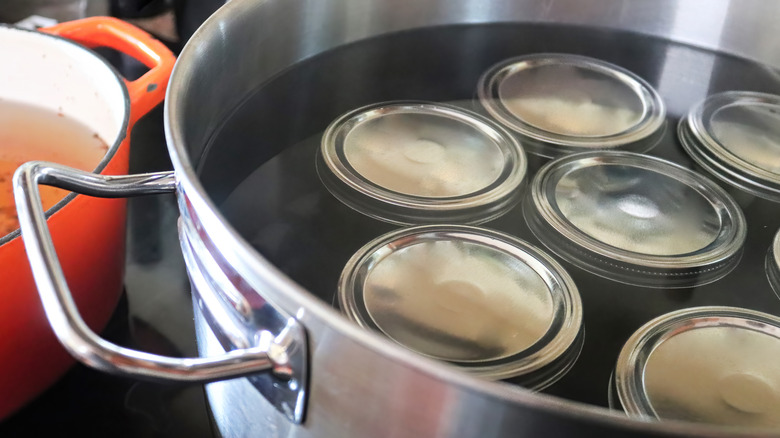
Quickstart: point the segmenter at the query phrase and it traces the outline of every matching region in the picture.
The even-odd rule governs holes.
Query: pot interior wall
[[[380,35],[415,28],[456,24],[502,23],[558,23],[630,31],[735,54],[776,67],[780,66],[780,54],[775,48],[774,38],[766,36],[780,34],[780,24],[774,19],[780,12],[780,4],[761,0],[738,1],[734,0],[698,0],[682,3],[671,0],[647,4],[625,0],[557,0],[549,2],[495,0],[488,3],[477,0],[388,2],[384,0],[363,1],[358,4],[345,0],[328,1],[292,0],[261,2],[248,1],[228,3],[221,12],[212,16],[192,38],[175,73],[175,84],[169,96],[171,108],[178,108],[171,116],[176,121],[180,144],[175,145],[195,166],[200,161],[209,138],[241,101],[267,81],[298,62],[336,47]]]

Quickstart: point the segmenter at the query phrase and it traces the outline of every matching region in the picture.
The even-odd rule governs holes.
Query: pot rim
[[[70,39],[60,36],[23,28],[12,25],[0,23],[0,30],[8,30],[26,32],[37,35],[42,38],[49,38],[63,42],[71,45],[74,49],[83,51],[95,58],[107,68],[119,85],[123,98],[123,114],[122,121],[119,127],[119,133],[98,164],[92,171],[94,173],[101,173],[116,154],[120,146],[128,137],[131,104],[127,87],[122,77],[114,66],[113,66],[104,58],[85,46]],[[63,208],[73,200],[77,195],[71,192],[53,206],[46,211],[46,218],[48,219]],[[21,235],[20,228],[17,228],[10,233],[0,237],[0,247],[9,242],[14,240]]]
[[[375,351],[391,361],[403,363],[430,378],[462,390],[525,406],[555,416],[596,423],[609,427],[621,428],[625,431],[671,436],[728,437],[737,435],[745,437],[769,437],[777,435],[768,430],[752,429],[747,431],[736,427],[726,427],[671,420],[660,422],[649,422],[629,418],[619,411],[540,393],[507,383],[486,381],[410,351],[375,333],[363,329],[350,321],[327,303],[317,298],[281,271],[251,246],[228,221],[208,195],[198,178],[196,170],[189,158],[182,123],[176,123],[182,112],[180,101],[185,100],[186,87],[179,84],[188,73],[203,55],[201,47],[209,38],[212,28],[219,28],[221,22],[243,14],[257,2],[250,1],[228,2],[207,19],[193,35],[180,53],[170,78],[164,105],[164,127],[167,146],[175,174],[181,211],[183,202],[189,203],[197,215],[203,231],[209,234],[212,241],[220,242],[222,254],[232,267],[252,285],[262,284],[265,289],[272,289],[297,305],[293,313],[297,319],[314,316],[321,319],[333,330],[355,342]],[[275,305],[275,300],[263,295],[263,299]],[[272,1],[261,1],[263,7]]]

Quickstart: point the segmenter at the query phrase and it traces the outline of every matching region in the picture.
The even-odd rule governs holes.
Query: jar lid
[[[465,371],[487,378],[498,379],[529,374],[551,363],[569,351],[581,327],[582,307],[578,291],[572,280],[560,265],[543,252],[527,243],[505,234],[475,227],[451,225],[429,225],[398,230],[382,236],[364,246],[348,262],[339,281],[339,305],[348,317],[363,327],[378,331],[402,346],[426,356],[453,364]]]
[[[519,201],[526,174],[527,163],[523,149],[513,137],[499,126],[484,117],[457,107],[435,103],[411,102],[387,102],[367,106],[350,112],[335,120],[325,131],[317,161],[320,178],[331,193],[348,206],[371,217],[397,224],[417,224],[438,222],[479,223],[496,218],[510,209]]]
[[[731,91],[710,96],[691,110],[687,116],[680,121],[678,132],[682,145],[691,158],[713,175],[727,183],[760,197],[780,202],[780,154],[780,96],[762,93],[738,91]]]
[[[767,254],[765,266],[767,277],[772,288],[776,295],[780,298],[780,229],[775,235]]]
[[[550,162],[539,171],[531,184],[524,208],[524,214],[531,231],[551,250],[573,264],[595,274],[624,283],[650,287],[676,288],[703,284],[717,280],[732,270],[739,261],[746,236],[746,223],[741,209],[724,190],[703,176],[665,160],[629,152],[601,151],[570,155]]]
[[[567,54],[536,54],[508,59],[491,67],[480,78],[477,92],[483,107],[497,120],[520,135],[528,152],[547,157],[598,149],[625,149],[639,152],[649,150],[660,138],[665,128],[665,107],[658,93],[640,77],[623,68],[597,59]]]
[[[698,307],[676,311],[659,317],[649,322],[632,335],[620,353],[615,372],[615,390],[621,405],[629,416],[660,419],[671,419],[733,426],[780,427],[780,370],[775,359],[780,356],[780,318],[756,311],[732,307]]]

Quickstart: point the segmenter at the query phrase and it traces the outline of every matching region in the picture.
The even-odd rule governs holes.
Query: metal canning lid
[[[776,234],[768,251],[766,259],[765,267],[768,280],[775,294],[780,298],[780,229]]]
[[[560,265],[542,251],[509,235],[476,227],[452,225],[428,225],[398,230],[382,236],[364,246],[348,262],[339,281],[339,303],[343,312],[362,327],[378,331],[402,346],[426,356],[453,364],[465,371],[487,378],[500,379],[528,374],[541,369],[570,351],[581,328],[582,306],[578,291],[572,280]]]
[[[665,127],[665,107],[659,95],[646,81],[624,68],[593,58],[567,54],[537,54],[512,58],[501,62],[488,69],[479,80],[477,92],[483,106],[491,116],[520,135],[528,152],[547,157],[598,149],[622,149],[640,152],[648,150],[660,139]]]
[[[614,375],[615,393],[628,416],[669,420],[682,420],[731,426],[750,426],[758,428],[777,428],[780,424],[780,370],[775,359],[780,356],[780,319],[775,316],[751,310],[732,307],[700,307],[680,310],[659,317],[649,322],[632,335],[620,353]]]
[[[710,96],[691,110],[686,118],[682,119],[678,127],[678,135],[684,148],[691,158],[713,175],[727,183],[760,197],[780,202],[780,162],[777,158],[780,154],[780,96],[755,92],[731,91]]]
[[[514,137],[488,119],[460,108],[443,104],[418,102],[387,102],[356,109],[335,120],[325,131],[317,161],[319,177],[331,193],[348,206],[371,217],[398,224],[418,224],[447,222],[477,224],[498,217],[519,202],[528,164],[523,149]]]
[[[746,236],[746,221],[740,208],[724,190],[703,176],[670,162],[657,158],[628,152],[602,151],[570,155],[550,162],[539,171],[532,182],[522,211],[532,232],[551,250],[573,264],[595,274],[624,283],[642,286],[672,288],[699,285],[715,281],[730,272],[739,261]]]

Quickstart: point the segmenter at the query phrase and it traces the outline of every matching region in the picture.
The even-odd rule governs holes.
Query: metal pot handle
[[[276,336],[260,336],[259,345],[231,351],[221,355],[209,357],[183,358],[166,357],[125,348],[102,339],[87,326],[81,317],[73,300],[57,257],[47,225],[41,202],[38,184],[49,185],[92,196],[113,198],[176,192],[176,184],[173,172],[164,172],[124,176],[105,176],[80,171],[56,164],[40,162],[28,162],[18,169],[13,179],[14,193],[22,235],[34,277],[46,315],[58,339],[73,356],[91,367],[111,373],[154,380],[192,382],[208,382],[267,372],[295,387],[301,387],[306,383],[298,380],[305,371],[292,368],[289,352],[306,344],[299,331],[282,329]],[[292,317],[288,324],[298,324]]]

